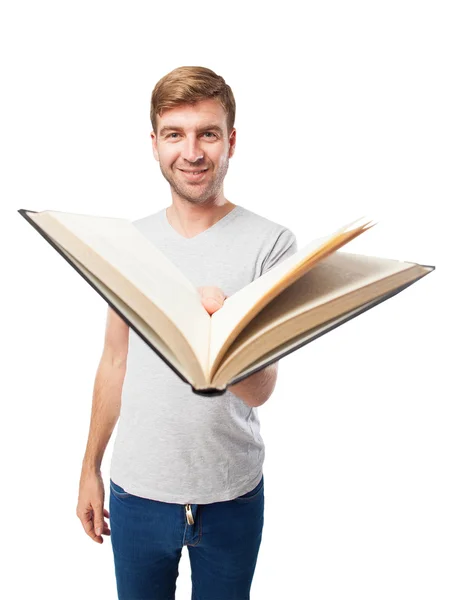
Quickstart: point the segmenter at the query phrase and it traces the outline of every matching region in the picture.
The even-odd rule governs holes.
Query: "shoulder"
[[[239,205],[238,208],[240,220],[244,222],[250,223],[258,228],[258,229],[268,231],[275,229],[283,228],[283,225],[272,220],[271,220],[264,216]]]
[[[282,224],[269,219],[251,211],[242,207],[241,221],[246,230],[259,239],[260,246],[260,255],[261,261],[259,274],[262,275],[283,260],[297,251],[297,245],[296,236],[290,228]]]
[[[285,237],[290,237],[295,235],[293,233],[289,228],[282,224],[269,219],[246,208],[240,206],[242,222],[245,222],[256,228],[259,233],[263,232],[268,235],[269,239],[272,240],[280,236]]]

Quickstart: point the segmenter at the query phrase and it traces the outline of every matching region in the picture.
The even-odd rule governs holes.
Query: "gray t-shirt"
[[[195,394],[134,331],[130,328],[127,368],[123,385],[120,417],[112,457],[110,473],[111,479],[131,494],[163,502],[201,504],[230,500],[253,489],[261,479],[265,450],[261,435],[257,408],[251,408],[240,398],[228,390],[222,396],[206,397]],[[218,286],[229,297],[297,250],[295,236],[289,229],[240,206],[236,207],[212,226],[192,238],[184,238],[167,221],[166,208],[132,223],[187,276],[195,286]]]

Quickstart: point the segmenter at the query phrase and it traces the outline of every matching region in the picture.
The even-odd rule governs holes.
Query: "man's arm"
[[[120,414],[122,390],[126,369],[129,335],[129,326],[108,306],[107,320],[103,353],[98,367],[94,385],[90,427],[85,455],[83,461],[83,470],[89,470],[99,473],[103,456],[108,443]]]
[[[257,407],[263,404],[268,400],[272,393],[276,383],[278,371],[278,362],[276,362],[248,377],[242,381],[228,388],[232,392],[244,400],[247,405],[253,407]],[[285,226],[275,239],[272,247],[262,263],[261,275],[265,273],[296,252],[297,252],[297,244],[295,234]]]
[[[108,308],[104,347],[95,379],[93,397],[90,427],[85,455],[83,460],[79,488],[79,493],[76,513],[80,520],[86,533],[97,543],[103,543],[102,534],[110,536],[110,529],[104,518],[109,517],[109,513],[104,507],[105,492],[100,467],[106,447],[120,414],[122,390],[126,369],[129,335],[129,327],[112,309]]]
[[[240,382],[228,387],[229,390],[240,398],[250,407],[258,407],[265,403],[269,398],[274,390],[277,378],[278,368],[278,361],[249,376]]]
[[[253,374],[238,383],[228,387],[229,390],[243,400],[249,407],[258,407],[265,403],[271,395],[274,389],[277,377],[278,367],[278,363],[276,362]],[[221,308],[226,298],[225,294],[220,288],[213,286],[198,287],[203,305],[210,314],[212,314]]]

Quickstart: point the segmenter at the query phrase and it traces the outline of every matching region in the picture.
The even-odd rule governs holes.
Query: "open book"
[[[199,292],[169,259],[144,236],[129,220],[52,211],[36,212],[20,208],[19,213],[53,246],[147,344],[197,393],[204,395],[216,395],[224,393],[227,387],[276,361],[314,339],[399,292],[433,270],[432,266],[342,252],[340,248],[373,226],[372,221],[358,220],[325,237],[315,240],[227,299],[222,307],[211,316],[203,306]]]

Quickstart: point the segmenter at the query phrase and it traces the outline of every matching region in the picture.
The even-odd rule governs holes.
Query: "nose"
[[[204,158],[204,154],[201,148],[197,137],[194,135],[190,137],[188,135],[185,140],[183,145],[181,154],[183,159],[191,163],[196,163]]]

